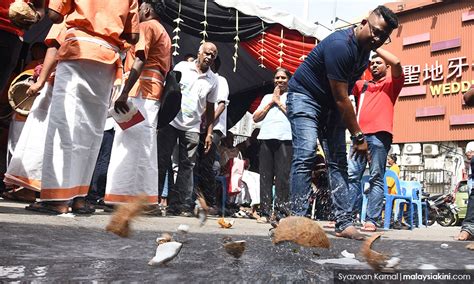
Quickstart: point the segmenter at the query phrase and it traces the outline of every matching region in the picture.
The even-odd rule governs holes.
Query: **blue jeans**
[[[370,179],[369,177],[370,190],[367,196],[368,200],[367,205],[367,221],[374,223],[380,218],[383,205],[384,196],[383,179],[385,172],[388,152],[392,141],[392,135],[387,132],[376,132],[378,133],[365,135],[371,157],[371,162],[369,163]],[[356,160],[349,157],[348,162],[349,168],[348,172],[349,176],[349,186],[352,191],[357,193],[357,198],[353,200],[355,201],[354,208],[360,210],[360,205],[362,193],[361,184],[361,180],[367,164],[367,160],[362,158]]]
[[[356,192],[350,191],[348,183],[346,149],[345,138],[345,126],[338,111],[318,101],[311,95],[289,92],[287,99],[287,113],[292,128],[293,148],[293,155],[290,176],[290,194],[291,210],[294,215],[305,216],[309,205],[308,200],[311,189],[311,174],[316,159],[317,139],[321,140],[326,157],[328,168],[334,215],[336,219],[336,232],[340,232],[353,224],[352,211]]]

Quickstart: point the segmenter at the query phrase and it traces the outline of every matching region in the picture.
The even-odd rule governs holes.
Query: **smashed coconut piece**
[[[330,244],[329,240],[326,234],[319,224],[309,218],[296,216],[291,216],[280,220],[278,227],[274,231],[273,239],[273,243],[276,244],[281,242],[288,241],[293,242],[300,245],[310,247],[314,247],[329,248]]]

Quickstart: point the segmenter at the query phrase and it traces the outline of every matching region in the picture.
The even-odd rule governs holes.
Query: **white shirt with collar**
[[[229,95],[229,88],[227,80],[222,76],[217,73],[214,74],[218,77],[218,81],[217,94],[218,92],[215,108],[216,110],[220,102],[224,102],[225,103],[225,107],[223,111],[217,120],[214,125],[214,130],[218,130],[223,134],[222,137],[226,137],[227,127],[226,123],[227,121],[227,107],[229,103],[228,97]]]
[[[200,74],[197,69],[196,62],[197,61],[191,62],[182,61],[174,67],[174,71],[180,71],[182,75],[180,82],[182,96],[181,105],[181,109],[175,118],[170,124],[179,130],[200,133],[201,116],[203,115],[207,102],[215,103],[217,99],[217,90],[218,80],[216,75],[209,68],[206,73]]]

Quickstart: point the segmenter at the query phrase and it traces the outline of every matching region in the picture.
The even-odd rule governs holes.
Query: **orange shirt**
[[[139,50],[143,52],[146,60],[146,63],[138,81],[139,87],[135,86],[130,93],[130,97],[136,97],[141,90],[142,98],[145,98],[155,100],[159,100],[161,96],[163,88],[163,84],[166,74],[170,70],[171,56],[171,41],[169,35],[161,24],[156,20],[150,20],[140,23],[140,37],[139,42],[128,51],[125,63],[125,71],[128,72],[132,69],[136,54]]]
[[[89,0],[51,0],[49,4],[49,9],[53,10],[64,16],[67,16],[65,21],[67,30],[65,40],[58,52],[58,60],[70,60],[87,59],[109,64],[115,63],[119,58],[118,50],[123,48],[123,41],[119,38],[123,33],[128,34],[139,33],[139,28],[138,5],[137,0],[109,0],[105,1]]]
[[[1,0],[0,3],[0,30],[2,30],[15,34],[19,36],[23,36],[24,32],[23,30],[13,25],[10,20],[8,16],[9,6],[16,0]],[[23,0],[25,2],[30,2],[35,3],[35,1]]]

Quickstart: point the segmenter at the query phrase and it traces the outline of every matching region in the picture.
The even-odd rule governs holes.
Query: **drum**
[[[8,96],[9,102],[13,110],[17,112],[22,115],[27,116],[32,106],[36,96],[27,96],[26,92],[33,82],[31,79],[34,72],[32,68],[31,70],[27,70],[23,72],[15,78],[11,84],[8,92]]]

